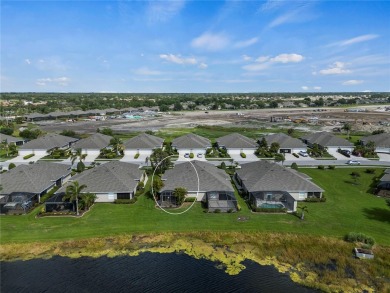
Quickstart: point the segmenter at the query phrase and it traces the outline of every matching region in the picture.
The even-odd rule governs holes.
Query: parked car
[[[190,157],[189,153],[185,153],[184,156],[184,158],[189,158]]]
[[[349,158],[351,154],[351,151],[347,150],[345,150],[339,149],[338,152],[345,156]]]
[[[355,160],[350,160],[346,163],[349,165],[360,165],[360,162]]]
[[[202,158],[203,154],[202,153],[198,153],[197,156],[198,158]]]
[[[309,156],[307,152],[305,151],[300,151],[299,154],[300,155],[303,157],[308,157]]]

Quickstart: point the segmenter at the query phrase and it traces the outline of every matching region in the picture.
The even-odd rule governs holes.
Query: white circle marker
[[[154,177],[157,167],[165,160],[168,158],[172,157],[174,155],[170,155],[170,156],[165,157],[162,161],[158,163],[156,167],[155,167],[152,175],[151,188],[152,195],[154,199],[156,204],[160,209],[169,214],[174,215],[178,215],[183,214],[188,211],[192,208],[196,201],[196,200],[185,210],[181,212],[175,213],[170,212],[165,209],[161,206],[159,204],[156,198],[155,193],[153,189],[153,185]],[[195,167],[190,160],[186,158],[187,162],[189,162],[194,169],[197,177],[197,189],[196,198],[198,197],[199,191],[199,187],[200,183],[198,173]]]

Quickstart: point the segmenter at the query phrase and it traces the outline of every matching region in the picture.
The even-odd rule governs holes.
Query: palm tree
[[[76,160],[77,160],[78,158],[81,163],[87,156],[87,154],[83,154],[81,148],[77,148],[76,150],[75,148],[75,151],[71,153],[71,158],[70,156],[72,164],[73,165]]]
[[[283,166],[285,159],[285,155],[281,153],[277,153],[279,154],[276,154],[274,158],[275,158],[275,162],[281,162]]]
[[[343,130],[347,131],[347,134],[349,140],[350,138],[350,131],[352,127],[351,126],[349,123],[345,123],[342,128]]]
[[[10,144],[9,145],[7,139],[6,139],[2,141],[1,144],[1,148],[5,150],[6,150],[6,154],[7,158],[9,156],[9,152]]]
[[[95,194],[91,193],[86,193],[81,196],[81,199],[85,207],[85,208],[89,210],[89,209],[95,201],[97,197]]]
[[[301,211],[301,215],[300,219],[303,220],[304,220],[304,213],[307,212],[308,214],[308,207],[306,206],[301,206],[303,207],[298,207]]]
[[[79,185],[79,182],[77,181],[73,181],[71,185],[68,185],[66,189],[66,193],[64,197],[63,196],[63,200],[69,199],[69,201],[76,201],[76,212],[77,216],[79,215],[79,211],[78,207],[79,203],[78,202],[81,195],[82,190],[86,188],[87,186],[83,184],[84,185]]]
[[[122,151],[123,153],[124,147],[123,143],[121,139],[117,137],[115,137],[110,140],[110,147],[111,145],[114,152],[115,152],[118,157]]]

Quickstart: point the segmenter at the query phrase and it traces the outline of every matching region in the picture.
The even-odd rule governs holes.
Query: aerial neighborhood
[[[299,165],[323,168],[325,163],[331,168],[338,166],[382,164],[387,166],[390,153],[390,134],[382,132],[360,138],[355,144],[346,138],[329,132],[319,131],[296,136],[283,132],[267,133],[251,138],[235,132],[210,139],[191,132],[166,139],[150,131],[140,133],[125,140],[104,129],[96,133],[73,137],[66,132],[44,134],[32,140],[1,134],[2,147],[8,151],[6,159],[2,161],[0,204],[2,214],[13,214],[28,213],[35,205],[43,203],[45,213],[62,212],[72,213],[95,203],[134,203],[147,186],[152,186],[156,206],[171,209],[179,208],[185,203],[200,202],[207,212],[228,213],[237,212],[242,208],[237,201],[237,196],[242,197],[253,212],[297,212],[297,203],[301,201],[325,201],[323,188],[313,182],[309,176],[297,170]],[[378,183],[378,194],[389,194],[388,171]],[[70,194],[74,188],[79,194],[75,197]],[[384,156],[385,160],[378,159],[377,153]],[[13,144],[13,154],[8,153]]]

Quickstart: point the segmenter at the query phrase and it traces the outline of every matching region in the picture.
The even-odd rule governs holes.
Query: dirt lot
[[[343,123],[347,122],[351,124],[353,130],[366,131],[370,132],[377,129],[383,129],[390,132],[390,112],[375,112],[375,108],[370,109],[369,112],[344,112],[344,109],[326,108],[321,108],[321,110],[314,108],[287,108],[285,109],[263,109],[253,110],[211,111],[177,112],[169,114],[165,114],[154,117],[143,118],[139,120],[113,119],[102,121],[91,121],[69,122],[53,121],[37,122],[45,132],[59,132],[65,129],[72,130],[83,133],[92,133],[96,132],[97,128],[109,127],[118,132],[124,132],[154,130],[167,127],[172,128],[190,128],[199,125],[215,125],[234,126],[257,127],[271,127],[278,126],[292,128],[331,130],[336,127],[342,127]],[[293,123],[288,120],[304,119],[304,123]],[[271,122],[271,119],[275,119],[280,122]],[[310,119],[312,123],[307,123]]]

